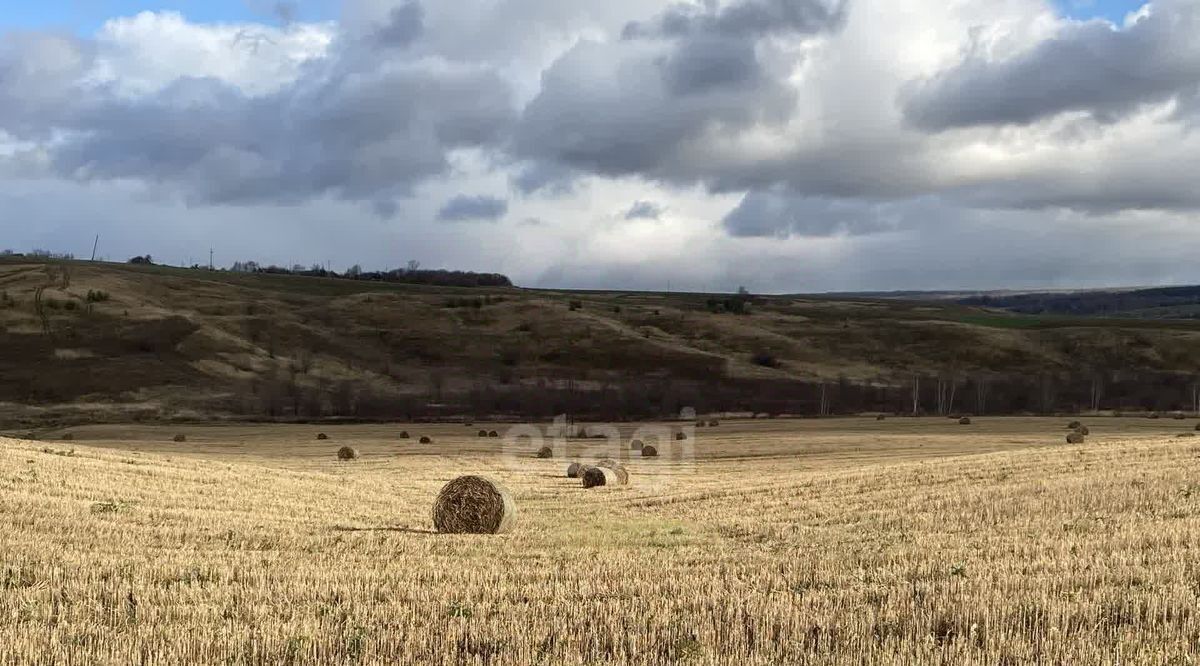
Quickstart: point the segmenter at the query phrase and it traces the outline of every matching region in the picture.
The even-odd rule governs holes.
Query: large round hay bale
[[[536,457],[540,459],[548,459],[553,457],[553,451],[551,447],[547,446],[543,446],[537,451]]]
[[[353,460],[359,458],[359,453],[355,448],[348,446],[342,446],[337,453],[338,460]]]
[[[499,437],[499,433],[494,430],[492,430],[487,433],[488,438],[497,438]]]
[[[972,422],[970,418],[965,416],[959,419],[958,422],[961,425],[970,425]]]
[[[317,440],[322,440],[320,441],[328,440],[329,438],[327,434],[323,433],[318,433],[316,437]]]
[[[488,435],[488,431],[484,430],[479,430],[477,436],[481,438],[486,438]]]
[[[602,467],[610,470],[616,475],[616,483],[620,485],[628,485],[629,481],[629,472],[625,467],[611,460],[604,460],[597,463],[596,467]]]
[[[1085,442],[1085,437],[1082,433],[1076,432],[1072,432],[1067,435],[1066,439],[1067,443],[1072,444],[1081,444]]]
[[[630,442],[630,450],[636,450],[640,451],[644,447],[644,443],[641,440],[635,439]],[[1197,425],[1197,430],[1200,430],[1200,424]]]
[[[177,443],[182,443],[187,441],[186,435],[182,434],[178,434],[174,436],[173,441]]]
[[[1090,429],[1085,425],[1080,424],[1073,430],[1078,433],[1086,436],[1090,434]]]
[[[616,472],[606,467],[592,466],[588,466],[583,471],[581,476],[583,488],[591,488],[603,486],[612,486],[619,485],[619,480]]]
[[[568,465],[566,474],[568,478],[579,478],[581,470],[585,467],[582,463],[577,462],[573,462]]]
[[[1082,425],[1080,421],[1072,421],[1068,424],[1067,428],[1073,430],[1078,428]]]
[[[424,444],[428,444],[432,443],[432,439],[427,436],[423,436],[419,438],[419,443]]]
[[[654,446],[650,445],[646,445],[641,449],[641,453],[642,457],[656,457],[658,454],[657,450]]]
[[[687,438],[686,434],[682,432],[677,432],[674,439],[678,440],[683,441],[681,440],[686,440]]]
[[[406,431],[401,431],[399,434],[399,438],[402,439],[409,439],[410,437],[409,433]]]
[[[494,534],[508,532],[516,522],[516,507],[511,495],[501,484],[483,477],[471,475],[457,478],[445,485],[438,494],[432,509],[433,524],[438,532],[456,534]]]

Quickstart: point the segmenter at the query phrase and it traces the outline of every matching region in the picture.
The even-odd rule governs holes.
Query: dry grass
[[[231,426],[187,428],[188,443],[174,445],[154,427],[77,428],[74,456],[30,442],[0,441],[0,663],[176,664],[405,663],[859,664],[1193,663],[1200,646],[1200,445],[1172,436],[1192,427],[1169,419],[1095,419],[1087,445],[1063,444],[1061,419],[978,419],[968,431],[948,419],[871,419],[806,422],[734,422],[696,438],[697,464],[670,457],[628,461],[632,483],[598,493],[562,476],[560,460],[508,459],[461,427],[428,426],[440,443],[436,451],[396,440],[390,426],[346,426],[328,432],[368,454],[359,465],[341,465],[301,427]],[[470,473],[486,474],[511,490],[521,517],[511,533],[497,536],[433,535],[429,508],[446,481]],[[622,442],[612,442],[610,457],[622,459]]]

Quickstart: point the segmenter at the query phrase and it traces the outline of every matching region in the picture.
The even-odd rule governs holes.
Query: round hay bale
[[[606,467],[592,466],[588,466],[583,471],[581,476],[583,488],[589,488],[619,485],[619,480],[615,471]]]
[[[537,451],[536,457],[540,459],[548,459],[553,457],[553,451],[551,447],[547,446],[543,446]]]
[[[338,460],[353,460],[359,458],[359,452],[355,448],[348,446],[342,446],[337,453]]]
[[[61,437],[62,442],[63,441],[73,441],[74,437],[73,433],[64,433]]]
[[[886,420],[886,416],[882,414],[876,416],[876,420],[878,421],[882,421]]]
[[[646,445],[641,449],[641,453],[642,457],[656,457],[658,454],[657,450],[654,446],[650,445]]]
[[[1067,443],[1072,444],[1080,444],[1084,443],[1085,439],[1084,435],[1078,432],[1072,432],[1067,435],[1066,439]]]
[[[696,427],[705,427],[706,422],[702,420],[696,422]]]
[[[432,443],[432,439],[427,436],[423,436],[419,438],[419,443],[424,444],[428,444]]]
[[[1182,413],[1177,413],[1173,414],[1172,418],[1176,420],[1182,420],[1186,419],[1186,415]]]
[[[595,466],[610,470],[616,475],[616,483],[619,485],[628,485],[629,481],[629,474],[627,469],[623,466],[611,460],[602,460]]]
[[[316,437],[317,440],[322,440],[320,441],[328,440],[329,438],[327,434],[323,433],[318,433]]]
[[[182,443],[187,441],[186,435],[182,434],[178,434],[174,436],[173,441],[177,443]]]
[[[437,532],[451,534],[497,534],[509,531],[516,523],[516,506],[510,493],[501,484],[483,477],[471,475],[456,478],[441,489],[433,505],[432,514],[434,526]]]
[[[596,464],[596,466],[606,467],[610,469],[615,469],[619,464],[615,460],[611,459],[600,459]]]
[[[675,439],[680,441],[684,440],[688,439],[687,438],[686,434],[682,432],[678,432],[675,436]]]
[[[1090,434],[1090,430],[1087,425],[1080,425],[1073,430],[1078,433],[1086,436]]]
[[[1200,423],[1199,423],[1195,426],[1195,430],[1200,431]]]
[[[636,450],[640,451],[644,447],[644,443],[641,440],[635,439],[630,442],[630,450]],[[1200,424],[1197,424],[1197,430],[1200,430]]]
[[[478,437],[482,438],[486,438],[488,435],[488,431],[484,430],[479,430],[477,434]]]
[[[709,427],[716,427],[720,425],[718,420],[711,420],[707,423]]]
[[[1073,421],[1068,424],[1067,428],[1073,430],[1078,428],[1082,425],[1080,421]]]
[[[499,436],[498,432],[494,430],[492,430],[487,433],[488,438],[498,438]]]
[[[958,422],[961,425],[970,425],[972,422],[970,418],[964,416],[959,419]]]
[[[409,433],[406,431],[401,431],[399,434],[399,438],[402,439],[409,439],[410,437]]]
[[[1197,435],[1193,432],[1183,432],[1185,433],[1180,433],[1175,436],[1178,438],[1192,438]]]
[[[1151,412],[1147,414],[1147,418],[1152,419],[1159,419],[1160,415],[1156,412]]]
[[[568,466],[566,474],[568,478],[579,478],[581,469],[585,466],[581,463],[577,462],[573,462]]]

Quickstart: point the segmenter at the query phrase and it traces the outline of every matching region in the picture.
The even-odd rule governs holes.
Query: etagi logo
[[[646,486],[664,482],[670,478],[696,473],[696,411],[691,407],[682,409],[677,422],[618,425],[612,424],[579,425],[573,423],[564,415],[557,416],[550,425],[520,424],[509,427],[502,434],[502,447],[504,463],[515,471],[528,468],[528,460],[536,458],[552,459],[561,463],[563,474],[571,461],[590,465],[607,458],[631,467],[631,485]]]

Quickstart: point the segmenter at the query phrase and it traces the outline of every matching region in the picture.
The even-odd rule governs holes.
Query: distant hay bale
[[[886,419],[886,415],[880,414],[876,416],[876,420],[879,421],[883,421]]]
[[[589,488],[620,485],[619,480],[616,472],[606,467],[592,466],[588,466],[583,471],[581,478],[583,488]]]
[[[516,523],[516,506],[510,493],[499,483],[483,477],[471,475],[457,478],[445,485],[439,493],[434,503],[432,513],[434,525],[438,532],[450,534],[497,534],[509,531]]]
[[[579,478],[581,470],[585,466],[581,463],[577,462],[573,462],[568,465],[566,474],[568,478]]]
[[[644,444],[641,440],[635,439],[630,442],[630,450],[636,450],[640,451],[644,446]],[[1200,424],[1198,424],[1196,429],[1200,430]]]
[[[1073,430],[1078,433],[1086,436],[1090,434],[1090,429],[1085,425],[1080,424]]]
[[[348,446],[342,446],[337,453],[338,460],[353,460],[359,458],[359,452],[355,448]]]
[[[178,434],[174,436],[173,441],[177,443],[182,443],[187,441],[186,435],[182,434]]]
[[[74,437],[73,433],[64,433],[61,437],[62,442],[63,441],[73,441]]]
[[[658,454],[657,450],[654,446],[650,445],[646,445],[641,449],[641,453],[642,457],[656,457]]]
[[[486,438],[488,435],[488,431],[484,430],[479,430],[478,433],[478,437],[482,438]]]
[[[970,417],[963,416],[957,422],[961,425],[970,425],[972,422]]]
[[[1183,432],[1185,433],[1180,433],[1175,436],[1178,438],[1191,438],[1197,435],[1193,432]]]
[[[1160,415],[1156,412],[1151,412],[1147,414],[1147,418],[1152,419],[1159,419]]]
[[[709,420],[708,425],[710,427],[716,427],[720,425],[718,420]]]
[[[688,439],[687,438],[686,434],[682,432],[678,432],[675,436],[675,439],[680,441],[684,440]]]
[[[1066,439],[1067,443],[1072,444],[1081,444],[1085,442],[1085,437],[1082,433],[1076,432],[1072,432],[1067,435]]]
[[[488,438],[498,438],[499,436],[498,432],[494,430],[492,430],[487,433]]]
[[[1175,413],[1172,418],[1176,420],[1182,420],[1186,419],[1186,415],[1182,413]]]
[[[705,421],[701,420],[696,422],[696,427],[704,427],[706,423]]]
[[[424,444],[428,444],[432,443],[432,439],[427,436],[423,436],[419,438],[419,443]]]
[[[1078,428],[1082,425],[1080,421],[1073,421],[1068,424],[1067,428],[1073,430]]]
[[[540,459],[548,459],[553,457],[553,451],[551,447],[547,446],[543,446],[537,451],[536,457]]]
[[[409,439],[410,437],[409,433],[406,431],[401,431],[399,434],[399,438],[402,439]]]
[[[329,439],[328,435],[324,433],[318,433],[316,437],[317,440],[321,440],[321,441]]]
[[[1199,423],[1195,426],[1195,430],[1200,431],[1200,423]]]
[[[23,439],[30,440],[38,440],[38,436],[37,433],[32,432],[28,432],[23,438]]]

